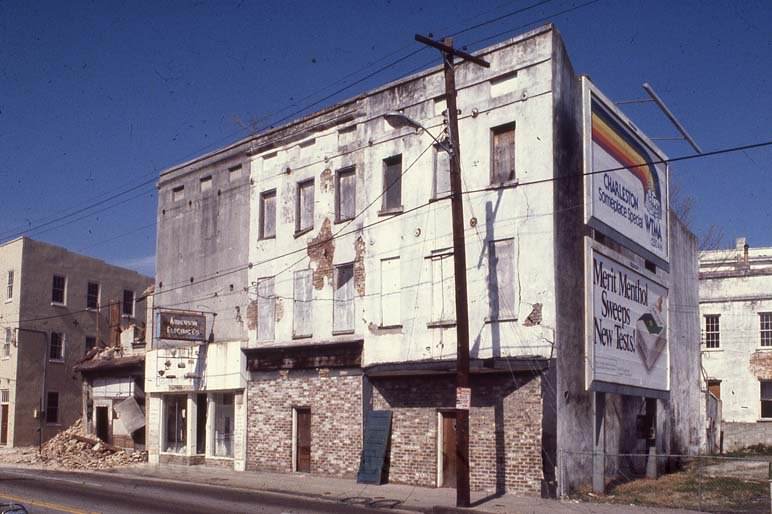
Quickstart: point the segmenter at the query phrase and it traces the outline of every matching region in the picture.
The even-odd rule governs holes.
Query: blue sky
[[[0,1],[0,184],[4,184],[0,215],[0,241],[33,227],[28,235],[151,274],[154,267],[156,201],[153,180],[162,169],[247,135],[251,126],[265,126],[299,110],[420,47],[412,38],[416,32],[441,36],[537,3],[533,0],[478,2],[353,1],[85,2]],[[477,50],[551,19],[563,36],[576,71],[587,74],[613,101],[645,97],[640,84],[650,82],[706,151],[772,139],[772,3],[767,0],[723,1],[600,1],[584,6],[585,0],[551,0],[532,9],[460,35],[455,44]],[[674,164],[672,180],[683,194],[694,198],[691,225],[698,235],[714,224],[723,229],[725,246],[731,246],[735,237],[746,235],[751,246],[772,245],[770,214],[772,147]],[[439,61],[435,51],[426,50],[310,108],[316,109]],[[623,109],[650,137],[671,137],[677,134],[653,104],[629,104]],[[660,145],[671,157],[693,153],[683,141],[660,141]],[[61,216],[133,187],[132,192],[61,220]]]

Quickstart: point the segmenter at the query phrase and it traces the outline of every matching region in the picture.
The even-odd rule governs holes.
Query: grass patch
[[[769,487],[766,481],[753,480],[722,476],[709,476],[698,474],[692,468],[687,470],[662,476],[658,479],[638,479],[615,485],[610,485],[606,495],[596,495],[586,491],[578,493],[579,498],[587,501],[644,506],[679,508],[717,512],[769,512]]]

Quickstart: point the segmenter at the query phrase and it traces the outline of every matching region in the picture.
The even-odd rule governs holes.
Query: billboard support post
[[[592,484],[593,492],[601,494],[605,493],[605,421],[605,405],[606,393],[595,391],[592,394],[592,406],[594,422],[592,462]]]

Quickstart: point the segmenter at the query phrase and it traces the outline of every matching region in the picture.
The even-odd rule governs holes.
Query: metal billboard
[[[644,396],[658,396],[657,392],[667,392],[670,388],[668,290],[652,273],[634,270],[632,262],[625,264],[622,258],[609,256],[614,252],[598,249],[598,245],[586,240],[586,271],[587,275],[586,300],[587,309],[585,329],[587,365],[586,370],[586,389]]]
[[[667,158],[647,137],[638,131],[630,120],[586,78],[582,77],[582,85],[585,204],[585,222],[599,232],[625,246],[664,269],[669,270],[668,178],[669,170],[664,162]]]

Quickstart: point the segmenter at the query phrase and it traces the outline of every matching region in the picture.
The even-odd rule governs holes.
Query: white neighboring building
[[[723,450],[731,450],[759,443],[772,444],[772,390],[772,247],[750,249],[745,238],[737,238],[735,249],[704,252],[700,260],[700,311],[702,322],[702,361],[710,391],[722,400]]]

